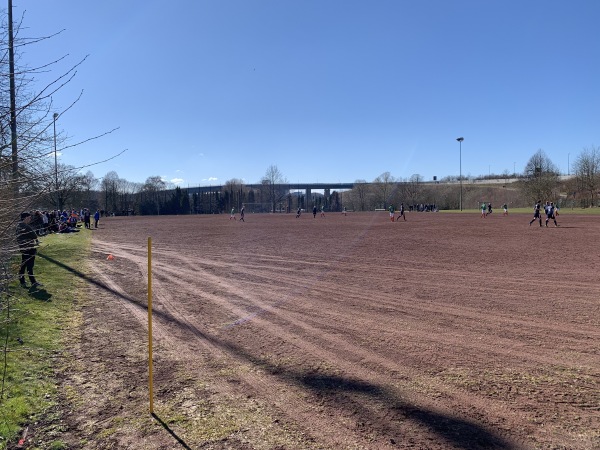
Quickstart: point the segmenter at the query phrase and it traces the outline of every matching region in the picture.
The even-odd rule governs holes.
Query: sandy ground
[[[392,223],[383,212],[316,215],[246,215],[246,222],[230,221],[228,215],[210,216],[106,218],[94,232],[87,296],[67,363],[60,373],[63,403],[60,436],[72,448],[201,449],[587,449],[600,448],[600,257],[595,245],[600,229],[599,217],[561,215],[558,228],[529,225],[530,216],[495,213],[484,219],[475,214],[407,213],[408,220]],[[154,416],[149,415],[147,315],[148,236],[152,238],[154,381]]]

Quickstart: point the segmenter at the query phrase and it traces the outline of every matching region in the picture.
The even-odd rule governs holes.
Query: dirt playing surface
[[[560,215],[558,227],[527,226],[531,216],[495,213],[485,219],[476,214],[408,213],[408,220],[391,223],[385,212],[316,215],[246,215],[246,222],[230,221],[229,216],[121,217],[104,219],[94,232],[86,302],[69,351],[73,361],[63,369],[61,391],[64,407],[60,438],[74,448],[107,449],[384,449],[401,448],[424,449],[600,449],[600,253],[594,248],[600,228],[599,217]],[[148,412],[147,321],[147,237],[153,240],[154,418]]]

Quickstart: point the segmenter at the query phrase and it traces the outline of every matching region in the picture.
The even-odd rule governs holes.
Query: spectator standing
[[[86,229],[91,229],[91,218],[89,209],[85,208],[83,212],[83,215],[84,225]]]
[[[18,243],[22,258],[19,271],[19,279],[20,285],[24,288],[28,288],[25,279],[25,272],[27,272],[32,289],[42,285],[36,281],[33,270],[35,262],[35,257],[37,252],[36,247],[39,244],[38,237],[34,229],[30,226],[31,218],[31,214],[27,212],[23,212],[20,217],[21,221],[17,224],[16,231],[16,238]]]
[[[100,216],[100,212],[97,209],[94,215],[94,227],[97,228],[98,228],[98,224]]]

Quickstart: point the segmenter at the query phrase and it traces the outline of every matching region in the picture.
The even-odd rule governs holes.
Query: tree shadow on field
[[[303,387],[311,392],[331,409],[337,411],[344,411],[356,419],[359,426],[366,424],[378,434],[385,437],[394,445],[402,446],[403,435],[402,422],[409,421],[419,424],[436,434],[447,447],[466,450],[503,449],[509,450],[522,448],[472,420],[460,417],[456,414],[446,414],[403,401],[397,393],[385,387],[371,382],[344,376],[319,372],[312,370],[300,371],[293,368],[274,364],[270,361],[250,353],[237,344],[213,337],[180,320],[170,317],[171,322],[192,333],[194,337],[203,339],[229,353],[250,363],[283,380]]]
[[[380,422],[378,431],[390,438],[390,442],[402,442],[402,431],[401,426],[393,426],[400,420],[409,420],[420,424],[432,431],[452,448],[471,449],[512,449],[517,447],[473,421],[426,409],[414,404],[407,404],[387,389],[371,383],[359,380],[355,380],[335,375],[309,375],[291,374],[293,378],[306,386],[317,394],[329,398],[334,406],[340,404],[346,408],[350,405],[353,412],[366,421],[372,422],[376,420],[372,411],[365,407],[361,398],[366,396],[384,406],[386,411],[386,423]]]
[[[134,304],[147,311],[147,307],[144,303],[139,301],[132,297],[121,293],[116,291],[106,284],[91,277],[78,270],[51,257],[39,253],[36,255],[48,261],[82,279],[124,300],[126,300]]]
[[[250,353],[239,345],[210,335],[187,323],[164,312],[153,311],[153,316],[176,325],[194,337],[205,340],[220,349],[250,363],[287,382],[302,386],[326,403],[330,408],[351,414],[357,421],[375,429],[376,433],[386,437],[391,443],[401,446],[403,437],[402,422],[408,420],[418,424],[433,432],[450,448],[470,450],[489,449],[516,449],[520,447],[469,419],[428,409],[415,404],[405,403],[395,392],[374,383],[358,379],[308,370],[300,371],[293,368],[276,365],[265,359]],[[145,303],[127,295],[123,294],[69,266],[45,255],[39,255],[45,259],[104,290],[146,311],[148,307]],[[179,438],[158,416],[151,414],[183,448],[190,448],[181,438]]]
[[[448,447],[467,450],[500,449],[508,450],[521,448],[478,423],[472,420],[421,407],[417,404],[406,403],[393,391],[377,384],[349,377],[308,371],[299,371],[292,368],[285,368],[250,354],[236,345],[221,343],[222,347],[276,376],[306,388],[332,409],[338,411],[346,411],[356,418],[358,427],[364,426],[366,432],[372,431],[389,439],[390,443],[402,446],[403,437],[402,422],[409,421],[416,423],[435,433]]]
[[[101,282],[96,280],[77,270],[67,265],[48,256],[38,253],[39,256],[63,269],[88,282],[102,289],[147,311],[147,307],[142,304],[142,303],[131,297],[118,292]],[[184,440],[179,437],[159,416],[152,412],[151,415],[179,444],[183,449],[191,449]],[[172,317],[166,317],[162,314],[155,312],[154,315],[162,316],[164,320],[173,321]],[[46,291],[37,291],[38,294]]]

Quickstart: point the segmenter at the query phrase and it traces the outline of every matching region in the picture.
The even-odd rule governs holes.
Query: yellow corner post
[[[151,251],[151,237],[148,237],[148,309],[148,348],[149,356],[148,354],[149,374],[149,404],[150,413],[153,414],[153,370],[152,339],[152,279],[151,262],[152,258]]]

